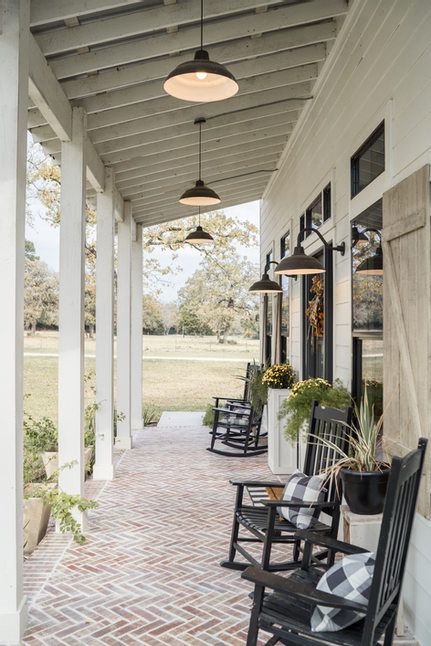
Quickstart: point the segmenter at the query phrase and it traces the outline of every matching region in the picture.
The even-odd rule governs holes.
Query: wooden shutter
[[[431,409],[431,286],[430,183],[430,170],[428,165],[411,175],[384,194],[383,199],[384,324],[384,433],[388,449],[391,454],[403,455],[417,446],[418,437],[430,437]],[[430,464],[428,451],[423,485],[421,491],[419,511],[428,518],[430,510]]]

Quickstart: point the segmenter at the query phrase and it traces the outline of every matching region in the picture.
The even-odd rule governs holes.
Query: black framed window
[[[281,360],[284,364],[289,358],[288,352],[289,346],[290,324],[290,309],[289,286],[289,277],[281,275],[280,278],[280,285],[282,288],[283,292],[281,296],[280,313],[280,346]],[[280,259],[281,259],[289,255],[291,242],[290,231],[289,231],[280,239]]]
[[[385,123],[383,121],[354,154],[351,159],[351,195],[352,199],[382,173],[385,171]]]
[[[318,228],[332,216],[331,207],[331,184],[329,183],[319,194],[306,210],[304,222],[305,222],[304,226]],[[312,232],[307,232],[307,238]]]
[[[369,399],[375,406],[375,413],[378,417],[383,412],[383,275],[363,275],[356,273],[356,269],[361,262],[375,253],[375,249],[380,243],[380,235],[382,224],[382,200],[378,200],[356,218],[352,223],[352,315],[353,353],[353,370],[352,393],[355,400],[359,402],[366,386]]]

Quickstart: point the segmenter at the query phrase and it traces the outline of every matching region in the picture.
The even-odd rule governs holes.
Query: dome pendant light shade
[[[282,259],[273,272],[279,275],[286,275],[291,276],[324,273],[325,269],[321,263],[317,259],[312,256],[306,255],[303,246],[299,245],[294,248],[293,254]]]
[[[214,242],[213,237],[199,225],[198,225],[194,231],[190,232],[187,236],[184,241],[185,243],[194,244],[206,244]]]
[[[202,161],[202,124],[206,122],[205,118],[199,116],[194,123],[199,125],[199,144],[198,167],[198,175],[199,179],[196,181],[194,186],[184,191],[179,200],[179,203],[190,206],[212,206],[220,203],[221,199],[215,191],[205,184],[201,177]]]
[[[357,268],[355,273],[362,275],[375,275],[373,276],[383,275],[383,255],[381,246],[379,245],[376,250],[374,255],[362,261]]]
[[[170,95],[181,100],[193,102],[210,102],[223,100],[232,97],[238,92],[239,86],[231,72],[224,66],[209,59],[208,51],[200,49],[195,52],[194,60],[181,63],[169,74],[164,83],[164,90]]]
[[[274,281],[270,279],[268,273],[264,272],[260,280],[253,283],[249,289],[250,292],[265,294],[266,293],[281,293],[282,289],[280,285]]]
[[[201,180],[197,180],[194,187],[186,190],[181,196],[179,202],[182,204],[192,206],[209,206],[219,204],[221,200],[217,193],[209,187]]]

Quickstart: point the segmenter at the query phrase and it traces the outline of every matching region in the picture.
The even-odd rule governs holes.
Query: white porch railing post
[[[131,430],[131,256],[132,234],[132,220],[131,203],[127,201],[124,204],[124,220],[118,223],[118,269],[117,292],[117,409],[121,417],[117,425],[116,446],[123,449],[128,449],[132,447]]]
[[[60,235],[59,342],[58,388],[59,482],[60,489],[70,494],[82,495],[84,479],[84,453],[83,424],[84,394],[84,304],[85,254],[85,190],[86,186],[85,171],[86,116],[82,108],[74,107],[72,117],[72,139],[68,142],[62,142],[61,155],[61,212]],[[84,515],[76,514],[77,519],[85,526]],[[68,468],[61,468],[68,463],[74,463]]]
[[[26,170],[26,134],[28,91],[28,59],[29,3],[25,1],[3,0],[1,8],[2,20],[0,39],[0,202],[1,209],[0,226],[0,275],[3,311],[0,322],[0,406],[2,417],[2,446],[0,456],[0,643],[19,643],[27,620],[22,581],[23,547],[23,483],[22,426],[23,378],[23,291]]]
[[[132,376],[131,383],[131,422],[133,430],[142,430],[143,426],[143,415],[142,411],[143,401],[142,384],[143,372],[142,360],[143,346],[143,312],[142,308],[143,284],[142,263],[143,259],[142,238],[142,224],[136,224],[135,229],[135,233],[132,243],[132,297],[131,307],[132,311],[131,332],[131,372]]]
[[[109,480],[114,477],[113,456],[114,426],[113,422],[114,406],[113,379],[113,331],[114,281],[114,213],[113,190],[113,173],[111,169],[106,169],[105,190],[97,195],[97,249],[96,272],[96,401],[98,406],[96,412],[96,427],[95,460],[93,471],[93,480]]]

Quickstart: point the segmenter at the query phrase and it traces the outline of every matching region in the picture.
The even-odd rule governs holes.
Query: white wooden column
[[[27,619],[22,584],[23,543],[22,415],[23,389],[23,293],[26,162],[26,127],[27,111],[29,8],[29,1],[3,0],[0,11],[0,138],[0,279],[2,298],[2,315],[0,321],[0,402],[2,433],[2,444],[0,458],[0,643],[19,643]]]
[[[142,430],[143,426],[143,417],[142,410],[143,402],[142,383],[143,373],[142,355],[143,353],[143,301],[143,281],[142,266],[143,260],[142,237],[142,224],[133,224],[131,271],[132,278],[131,295],[131,410],[131,424],[133,430]]]
[[[84,398],[84,291],[85,265],[85,158],[86,120],[83,108],[74,107],[72,117],[72,139],[68,142],[62,142],[61,155],[61,194],[59,319],[58,411],[59,451],[59,485],[62,490],[73,495],[82,494],[84,479],[83,422]],[[77,513],[77,517],[85,526],[85,519]],[[73,463],[69,468],[61,468],[68,463]]]
[[[113,335],[114,277],[114,211],[113,188],[113,173],[111,169],[107,169],[105,179],[105,191],[97,194],[97,249],[96,272],[96,401],[98,405],[96,413],[96,428],[95,461],[93,472],[93,480],[109,480],[114,477],[113,456],[114,426],[113,422],[114,406],[113,379]]]
[[[128,449],[132,447],[131,432],[131,257],[132,235],[132,222],[131,203],[127,201],[124,204],[124,220],[118,223],[118,268],[117,291],[117,410],[121,417],[117,425],[117,431],[116,444],[119,448]]]

